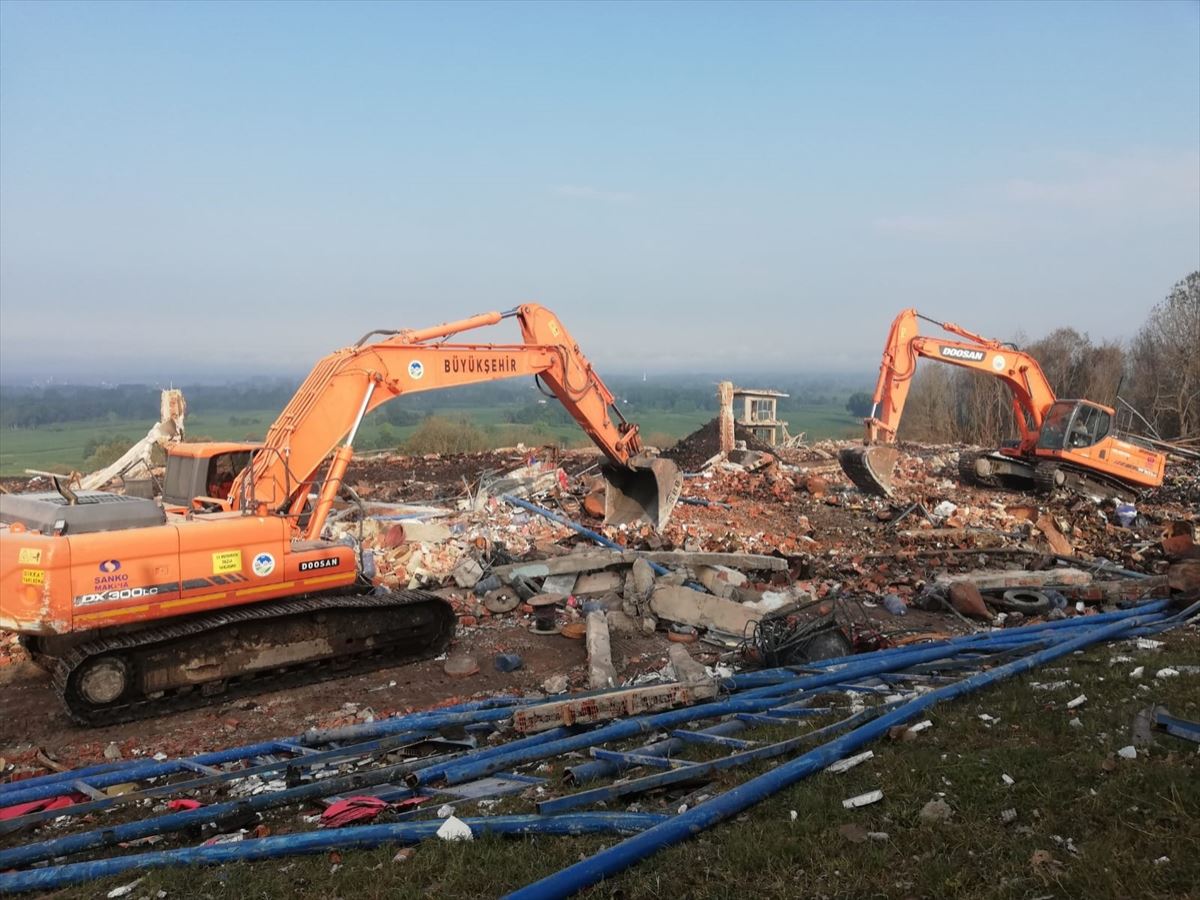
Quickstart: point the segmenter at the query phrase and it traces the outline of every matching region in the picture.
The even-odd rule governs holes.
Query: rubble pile
[[[685,480],[682,499],[661,531],[642,525],[605,526],[595,498],[598,456],[593,452],[516,449],[469,455],[384,456],[354,461],[346,480],[353,489],[330,516],[332,536],[361,550],[364,569],[384,588],[430,590],[452,605],[459,624],[447,658],[393,671],[417,673],[366,689],[381,692],[349,704],[331,687],[322,695],[338,701],[314,707],[291,703],[287,691],[244,710],[227,708],[202,720],[185,740],[193,747],[243,734],[259,716],[279,733],[290,722],[307,727],[340,727],[396,712],[515,690],[547,692],[644,684],[669,668],[672,647],[703,665],[740,669],[785,664],[1047,620],[1091,615],[1144,596],[1190,597],[1200,588],[1196,542],[1200,506],[1189,500],[1200,481],[1195,466],[1171,466],[1167,487],[1132,504],[964,487],[956,478],[959,447],[904,446],[893,499],[865,496],[851,485],[838,468],[837,451],[849,442],[828,441],[770,452],[752,444],[724,455],[712,452],[716,426],[709,425],[685,440],[678,462],[707,464]],[[12,698],[15,684],[30,692],[29,707],[49,716],[44,677],[10,635],[0,635],[0,677]],[[73,763],[100,760],[109,743],[72,736],[55,749]]]
[[[719,420],[714,418],[691,434],[681,439],[663,453],[663,456],[674,461],[686,472],[697,472],[708,462],[721,453]],[[734,429],[734,438],[736,442],[744,442],[745,449],[762,452],[773,452],[774,448],[757,439],[752,430],[735,424]]]

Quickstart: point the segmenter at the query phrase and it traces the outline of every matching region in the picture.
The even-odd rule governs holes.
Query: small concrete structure
[[[775,446],[788,440],[787,422],[777,419],[777,398],[790,396],[783,392],[765,389],[735,388],[732,393],[732,403],[736,425],[751,430],[757,439],[770,446]]]

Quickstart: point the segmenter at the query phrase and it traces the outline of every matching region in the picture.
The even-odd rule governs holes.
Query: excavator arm
[[[666,460],[647,460],[636,426],[625,421],[616,409],[613,396],[554,313],[536,304],[527,304],[505,313],[492,312],[422,330],[369,333],[353,346],[338,350],[319,361],[267,433],[264,445],[233,485],[229,501],[234,508],[266,510],[291,517],[302,538],[318,538],[353,454],[353,440],[366,413],[403,394],[528,375],[539,376],[611,462],[610,495],[624,491],[632,506],[610,502],[610,519],[632,520],[635,511],[647,516],[656,527],[666,519],[679,496],[682,480],[676,468]],[[490,326],[512,316],[518,320],[525,344],[446,344],[445,338],[470,330]],[[321,482],[316,504],[309,508],[310,493]]]
[[[918,359],[922,357],[977,371],[999,379],[1008,386],[1020,440],[1018,449],[1021,454],[1033,453],[1045,414],[1057,398],[1036,359],[1010,345],[984,337],[950,322],[941,322],[922,316],[913,308],[901,312],[892,323],[884,349],[870,414],[865,420],[864,447],[840,451],[842,469],[864,491],[887,495],[891,493],[891,473],[898,456],[894,448],[883,446],[895,442]],[[924,319],[959,339],[924,337],[919,334],[918,319]]]
[[[894,443],[915,370],[917,359],[923,357],[978,371],[1000,379],[1009,387],[1022,450],[1031,449],[1035,446],[1045,412],[1057,398],[1036,359],[1010,345],[986,338],[948,322],[934,322],[945,331],[964,340],[922,337],[918,329],[918,319],[923,318],[914,308],[900,313],[893,322],[883,354],[879,376],[872,399],[872,413],[865,421],[865,443]]]

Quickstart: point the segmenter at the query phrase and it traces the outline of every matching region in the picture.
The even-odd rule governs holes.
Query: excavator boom
[[[681,492],[682,475],[664,460],[651,465],[635,426],[621,418],[613,396],[556,315],[536,304],[526,304],[506,313],[492,312],[423,330],[370,333],[354,345],[335,352],[319,361],[267,434],[264,446],[234,484],[229,498],[232,508],[250,509],[260,504],[303,524],[303,534],[311,540],[319,536],[350,459],[354,436],[365,414],[388,401],[405,394],[521,376],[535,376],[548,387],[610,461],[609,490],[624,495],[610,504],[610,523],[619,524],[643,517],[658,529],[669,516]],[[525,344],[448,344],[443,339],[510,318],[517,318]],[[307,514],[310,491],[321,488],[315,507]],[[368,342],[375,335],[384,335],[382,340]]]

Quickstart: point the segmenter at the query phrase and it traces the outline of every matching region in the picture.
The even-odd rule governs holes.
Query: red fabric
[[[386,802],[375,797],[362,796],[348,798],[335,802],[322,813],[320,821],[321,826],[336,828],[354,823],[373,820],[389,806]]]
[[[0,820],[14,819],[32,813],[47,810],[52,810],[65,808],[87,799],[86,795],[74,792],[73,793],[52,798],[48,798],[8,807],[0,808]]]
[[[186,811],[200,808],[203,804],[193,799],[185,798],[171,800],[167,804],[168,808],[174,811]]]

